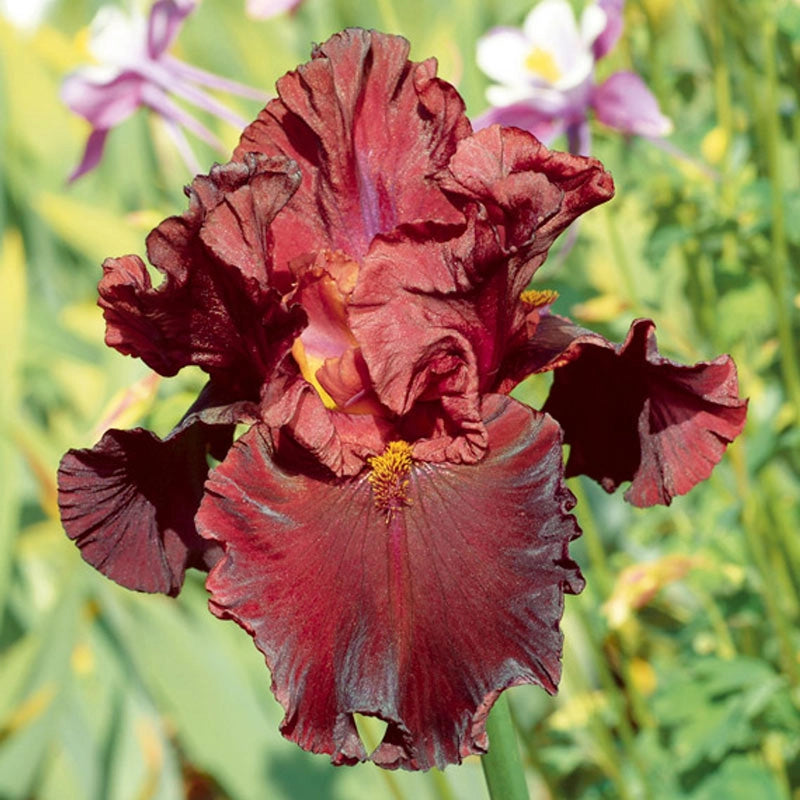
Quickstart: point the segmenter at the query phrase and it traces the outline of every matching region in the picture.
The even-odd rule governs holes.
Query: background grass
[[[733,353],[750,407],[747,429],[708,481],[666,509],[638,510],[582,480],[571,481],[584,534],[572,548],[589,581],[584,594],[566,601],[564,678],[558,698],[528,686],[509,692],[533,798],[800,798],[800,589],[798,309],[797,269],[800,240],[800,5],[789,0],[628,0],[624,39],[599,70],[636,69],[650,85],[677,129],[670,141],[687,159],[596,127],[595,151],[614,175],[618,197],[582,222],[578,244],[566,258],[552,257],[536,276],[536,286],[560,291],[557,308],[619,342],[636,315],[655,318],[662,352],[688,362]],[[178,601],[124,591],[86,565],[61,530],[56,509],[55,469],[65,449],[93,445],[111,413],[116,427],[144,425],[164,434],[177,421],[203,381],[192,369],[169,381],[154,380],[144,365],[106,348],[95,290],[103,257],[143,251],[144,235],[160,219],[185,209],[181,188],[190,179],[156,120],[141,112],[112,133],[102,166],[70,188],[64,179],[78,159],[88,128],[57,99],[65,73],[85,60],[85,29],[99,4],[91,0],[54,2],[40,28],[26,34],[0,18],[0,686],[0,799],[136,800],[184,798],[484,798],[478,761],[429,775],[384,773],[370,766],[340,770],[282,740],[262,658],[243,631],[208,614],[201,576],[193,573]],[[296,15],[257,23],[244,17],[243,0],[205,0],[187,24],[174,50],[198,66],[263,88],[308,56],[310,44],[349,24],[406,34],[415,59],[438,55],[443,76],[457,83],[473,115],[483,110],[485,81],[474,64],[475,40],[493,24],[520,24],[530,4],[516,0],[306,1]],[[544,380],[527,382],[521,393],[535,403],[547,392]],[[238,132],[208,121],[232,147]],[[257,104],[234,101],[242,115],[255,116]],[[198,148],[205,164],[215,156]]]

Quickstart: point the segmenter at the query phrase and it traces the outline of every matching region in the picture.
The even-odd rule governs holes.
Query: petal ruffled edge
[[[634,320],[624,344],[615,346],[602,337],[571,325],[568,320],[552,315],[541,320],[532,341],[529,364],[530,372],[554,369],[554,382],[543,410],[553,416],[565,431],[565,442],[571,446],[566,475],[585,474],[599,482],[607,491],[613,492],[622,481],[632,481],[624,499],[639,507],[670,503],[675,496],[683,494],[708,477],[728,446],[742,431],[746,418],[747,401],[739,399],[736,369],[730,355],[689,366],[673,362],[659,355],[652,320]]]
[[[200,533],[219,543],[226,553],[207,578],[211,610],[220,617],[232,619],[252,635],[271,670],[275,695],[286,711],[280,732],[307,750],[328,753],[337,765],[369,759],[386,768],[424,769],[454,763],[488,748],[484,722],[495,699],[509,686],[534,682],[553,694],[559,680],[562,637],[558,628],[565,592],[580,592],[584,582],[567,549],[580,530],[568,512],[575,500],[562,483],[561,432],[552,419],[503,396],[486,396],[483,409],[490,441],[486,460],[474,465],[408,463],[408,472],[397,475],[404,503],[390,514],[380,506],[367,473],[345,481],[276,464],[268,431],[258,425],[240,439],[211,478],[197,519]],[[354,712],[379,717],[390,724],[382,743],[369,756],[352,721]]]
[[[263,380],[284,356],[306,319],[301,309],[287,309],[271,284],[271,243],[269,225],[301,181],[296,165],[288,159],[248,154],[243,163],[233,162],[213,168],[208,176],[197,176],[189,189],[190,204],[187,213],[164,220],[147,238],[149,260],[166,276],[160,286],[153,288],[146,266],[138,256],[105,259],[98,299],[106,321],[106,343],[124,354],[139,357],[160,374],[170,377],[187,364],[197,364],[213,375],[224,372],[231,382],[256,395]]]
[[[256,406],[248,403],[226,403],[212,387],[207,387],[178,426],[163,440],[145,429],[108,430],[94,448],[70,450],[62,459],[58,472],[59,505],[66,534],[76,543],[85,561],[119,584],[132,590],[178,595],[188,566],[207,570],[218,560],[220,549],[197,535],[194,522],[208,472],[207,453],[222,459],[231,445],[235,423],[256,421]]]

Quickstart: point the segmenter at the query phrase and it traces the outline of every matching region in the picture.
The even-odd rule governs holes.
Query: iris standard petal
[[[405,39],[351,28],[334,36],[314,51],[312,60],[277,81],[278,96],[244,132],[234,157],[241,160],[247,152],[288,155],[298,163],[303,175],[303,183],[273,225],[276,244],[275,258],[279,268],[301,255],[322,249],[339,250],[359,260],[376,234],[389,231],[401,223],[422,219],[457,220],[459,216],[440,191],[432,176],[446,164],[459,139],[471,131],[461,98],[453,87],[436,77],[434,60],[418,63],[407,61],[409,46]]]

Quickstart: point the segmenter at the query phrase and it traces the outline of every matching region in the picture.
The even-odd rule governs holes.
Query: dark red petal
[[[227,393],[209,383],[179,425],[163,441],[149,431],[138,429],[129,431],[109,430],[92,449],[71,450],[63,457],[58,472],[59,500],[62,522],[69,537],[75,541],[85,561],[121,585],[131,589],[175,595],[180,591],[187,566],[208,570],[220,556],[219,548],[198,536],[194,522],[208,472],[207,452],[223,459],[231,443],[236,423],[256,421],[257,407],[250,403],[227,403]]]
[[[391,424],[379,415],[367,414],[352,414],[326,408],[316,390],[298,374],[289,374],[274,378],[263,390],[261,407],[263,420],[273,431],[273,437],[279,450],[291,451],[291,458],[298,456],[298,447],[336,475],[353,475],[361,470],[366,458],[381,451],[393,432]]]
[[[694,485],[708,477],[728,446],[744,428],[747,402],[739,399],[735,365],[729,355],[690,366],[677,364],[658,355],[653,321],[635,320],[624,344],[616,347],[602,337],[573,327],[571,331],[566,320],[556,318],[538,328],[533,341],[541,334],[546,344],[539,354],[539,368],[555,368],[553,388],[543,410],[553,415],[564,429],[565,442],[571,446],[566,475],[585,474],[600,482],[607,491],[613,491],[622,481],[633,481],[624,498],[636,506],[670,503],[673,497],[688,492]],[[561,351],[555,354],[557,337],[561,336]],[[542,363],[546,352],[550,355],[549,363]]]
[[[213,168],[210,175],[196,178],[190,190],[190,208],[183,216],[167,219],[147,237],[150,261],[166,276],[161,286],[153,288],[145,265],[136,255],[106,260],[99,290],[107,326],[106,342],[125,354],[138,356],[162,375],[172,375],[187,364],[195,364],[214,374],[225,372],[232,383],[256,388],[286,351],[306,319],[299,309],[291,311],[281,305],[279,296],[269,285],[269,242],[266,235],[270,221],[290,195],[299,178],[295,165],[284,159],[270,159],[253,155],[243,164],[233,163]]]
[[[347,481],[308,474],[276,465],[265,430],[258,426],[240,439],[211,478],[198,517],[198,530],[223,545],[226,555],[208,576],[212,612],[235,621],[252,634],[272,670],[273,690],[286,711],[281,732],[308,750],[329,753],[335,763],[353,763],[368,758],[354,725],[353,713],[378,716],[390,723],[383,741],[370,758],[382,767],[420,769],[456,763],[487,748],[485,719],[499,692],[519,683],[535,683],[554,693],[560,678],[562,593],[580,591],[584,582],[568,554],[568,542],[580,533],[568,510],[574,501],[562,482],[560,428],[548,417],[495,394],[485,399],[484,420],[489,436],[488,454],[478,465],[413,464],[405,488],[400,473],[394,514],[378,509],[367,473]]]
[[[556,236],[579,214],[611,196],[613,189],[610,177],[596,160],[549,151],[532,136],[520,130],[505,130],[495,126],[461,140],[448,168],[439,175],[443,185],[464,209],[464,225],[408,224],[376,240],[365,258],[349,308],[350,325],[359,342],[380,402],[399,414],[408,414],[418,399],[440,400],[446,435],[418,444],[417,455],[427,459],[474,461],[481,457],[486,441],[478,407],[480,394],[494,389],[506,349],[526,319],[519,297]]]
[[[614,188],[611,176],[596,159],[549,150],[532,135],[524,130],[493,125],[460,141],[456,152],[441,179],[443,188],[465,199],[479,202],[486,210],[491,224],[510,261],[509,267],[516,287],[521,291],[526,287],[534,271],[545,259],[549,248],[558,235],[577,217],[613,196]]]
[[[281,267],[305,252],[337,248],[359,259],[376,233],[388,231],[401,223],[424,218],[458,222],[460,215],[441,192],[432,176],[448,163],[458,140],[471,131],[461,98],[453,87],[435,77],[435,61],[408,62],[409,44],[404,38],[351,28],[330,38],[314,51],[312,60],[277,81],[278,99],[271,101],[244,133],[233,157],[241,160],[247,152],[288,155],[300,165],[304,181],[285,210],[274,222],[276,263]]]
[[[75,541],[84,560],[121,585],[138,591],[161,592],[174,596],[180,591],[187,566],[201,566],[209,544],[198,537],[194,527],[193,517],[199,505],[207,470],[205,443],[198,438],[198,429],[188,429],[174,438],[163,441],[147,430],[136,429],[131,431],[109,430],[93,449],[71,450],[63,457],[58,473],[59,501],[63,525],[69,537]]]

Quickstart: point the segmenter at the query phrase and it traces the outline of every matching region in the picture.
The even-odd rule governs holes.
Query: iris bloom
[[[231,162],[193,180],[188,211],[161,223],[147,238],[148,259],[165,277],[157,288],[137,255],[107,259],[99,288],[108,344],[168,377],[191,363],[207,371],[209,383],[177,427],[163,441],[147,430],[109,430],[94,448],[69,451],[58,470],[63,525],[88,562],[126,588],[177,594],[188,566],[206,568],[212,613],[236,621],[253,637],[272,671],[273,689],[285,712],[281,732],[302,746],[346,765],[369,758],[383,767],[421,769],[453,763],[486,749],[485,718],[498,695],[509,686],[533,682],[554,693],[560,678],[562,596],[584,585],[567,545],[579,534],[563,479],[562,440],[572,444],[566,472],[590,474],[609,490],[631,480],[627,498],[638,505],[667,502],[707,476],[745,420],[730,358],[686,367],[659,357],[651,321],[638,320],[619,347],[549,311],[555,294],[525,289],[557,236],[579,215],[612,196],[612,179],[595,159],[549,151],[527,132],[495,126],[473,134],[457,90],[437,77],[435,61],[408,62],[408,42],[400,38],[351,28],[314,49],[312,60],[278,81],[278,95],[244,132]],[[523,377],[554,369],[555,381],[544,411],[533,410],[507,394]],[[377,716],[389,723],[383,741],[370,755],[358,737],[353,714]],[[234,425],[251,426],[232,445]],[[209,472],[207,452],[222,462]]]
[[[664,137],[671,132],[673,123],[660,112],[657,101],[639,76],[629,71],[616,72],[600,85],[595,84],[595,64],[615,46],[623,27],[623,0],[598,0],[586,6],[578,23],[568,0],[542,0],[528,14],[521,28],[495,28],[478,41],[477,64],[495,83],[486,91],[491,108],[476,121],[476,129],[495,123],[515,126],[528,130],[546,143],[565,132],[571,152],[588,153],[590,149],[588,114],[592,109],[600,122],[623,133],[652,138]]]
[[[262,101],[267,98],[264,93],[193,67],[173,57],[167,52],[177,36],[185,18],[195,9],[195,0],[156,0],[147,18],[136,12],[128,16],[118,8],[106,6],[99,11],[91,24],[89,49],[97,64],[80,68],[65,79],[61,93],[62,99],[71,110],[86,119],[93,126],[82,159],[70,176],[72,181],[93,169],[101,160],[108,133],[143,106],[151,109],[161,117],[192,174],[199,172],[200,167],[183,132],[184,128],[224,154],[229,152],[223,143],[203,124],[174,100],[172,95],[215,115],[241,129],[247,122],[199,87],[203,86]]]

